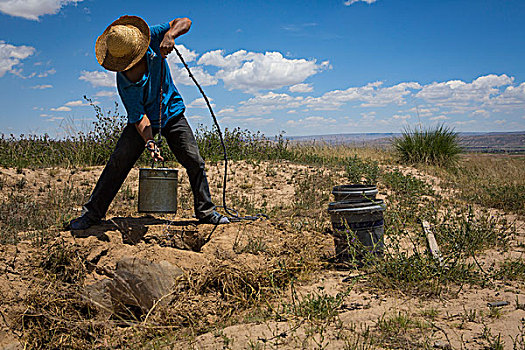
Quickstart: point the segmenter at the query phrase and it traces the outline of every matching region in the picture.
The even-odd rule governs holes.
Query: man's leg
[[[194,198],[194,207],[195,213],[198,219],[203,219],[215,213],[215,206],[212,202],[209,187],[205,170],[205,163],[200,155],[198,147],[192,131],[184,115],[180,115],[171,119],[162,131],[163,136],[165,136],[169,146],[178,161],[186,170],[188,175]]]
[[[128,124],[124,129],[111,156],[102,173],[88,201],[84,207],[84,213],[83,217],[89,218],[93,224],[101,220],[105,215],[111,203],[131,169],[140,156],[144,149],[144,142],[133,124]],[[72,221],[71,225],[74,230],[75,228]]]

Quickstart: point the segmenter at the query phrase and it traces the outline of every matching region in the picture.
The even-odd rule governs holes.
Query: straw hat
[[[95,47],[95,52],[97,60],[105,69],[112,71],[124,71],[130,68],[138,62],[143,57],[147,50],[150,42],[150,30],[148,25],[142,18],[135,16],[122,16],[107,27],[103,34],[98,37]]]

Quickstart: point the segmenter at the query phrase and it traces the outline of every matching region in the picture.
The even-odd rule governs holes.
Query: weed
[[[377,322],[376,327],[379,332],[382,345],[389,345],[395,348],[417,348],[421,347],[419,343],[418,344],[415,337],[409,336],[409,332],[416,329],[420,331],[424,330],[426,326],[417,320],[412,318],[407,313],[397,312],[399,313],[389,316],[383,315]]]
[[[390,172],[383,173],[381,177],[384,184],[391,189],[396,192],[397,195],[402,196],[409,197],[413,197],[425,195],[429,195],[429,196],[434,194],[432,187],[424,181],[419,179],[414,176],[409,174],[405,175],[397,169]]]
[[[497,215],[490,215],[488,211],[482,210],[481,213],[475,213],[472,206],[462,207],[456,206],[455,210],[447,208],[441,223],[437,224],[434,229],[437,239],[442,242],[442,249],[451,254],[473,256],[478,252],[484,249],[498,246],[503,247],[507,247],[510,237],[515,234],[515,227],[507,222],[505,217]]]
[[[360,158],[356,155],[354,157],[348,158],[348,164],[346,167],[346,173],[348,180],[352,183],[361,183],[370,184],[374,185],[377,181],[380,173],[380,169],[377,161],[369,160],[364,160]]]
[[[434,308],[430,308],[422,311],[421,315],[426,318],[428,318],[434,321],[439,314],[439,310]]]
[[[249,237],[247,242],[246,245],[239,250],[239,253],[248,253],[256,255],[261,254],[259,253],[264,252],[267,250],[267,246],[263,238],[264,237]]]
[[[519,333],[513,338],[513,350],[525,350],[525,321],[523,320],[522,319],[522,324],[518,328]]]
[[[290,312],[292,312],[294,316],[302,318],[311,321],[322,321],[329,322],[333,321],[338,314],[338,310],[342,303],[344,298],[348,294],[349,290],[343,293],[339,293],[335,296],[328,295],[322,290],[317,293],[309,293],[302,297],[299,297],[293,289],[293,299]]]
[[[462,313],[462,318],[464,322],[476,322],[478,315],[477,311],[476,309],[472,309],[468,310],[463,307],[464,311],[463,315]]]
[[[506,259],[501,265],[499,271],[497,271],[495,277],[499,279],[506,280],[514,280],[525,281],[525,262],[520,257],[515,259]]]
[[[400,159],[404,162],[412,164],[417,163],[433,164],[437,165],[446,166],[451,165],[457,162],[457,158],[462,149],[459,145],[458,135],[450,128],[442,124],[436,127],[427,129],[416,128],[412,129],[408,127],[404,130],[401,137],[394,139],[393,144],[396,151]]]
[[[86,199],[86,194],[70,185],[66,185],[59,188],[54,188],[44,193],[44,196],[36,201],[31,195],[12,191],[5,199],[0,200],[0,228],[2,233],[0,237],[0,243],[17,243],[21,232],[43,231],[52,227],[61,228],[65,222],[67,222],[71,215],[71,210]]]
[[[515,304],[515,308],[518,310],[525,310],[525,305],[524,303],[520,303],[519,301],[519,297],[517,296],[516,295]]]
[[[26,178],[24,177],[22,178],[21,178],[15,183],[15,187],[17,190],[21,190],[26,186],[27,182]]]
[[[502,311],[500,307],[490,307],[488,316],[495,319],[499,319],[501,316],[502,315]]]

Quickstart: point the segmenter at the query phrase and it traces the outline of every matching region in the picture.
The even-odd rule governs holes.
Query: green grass
[[[461,151],[458,140],[458,135],[449,127],[442,124],[433,128],[424,129],[415,127],[414,129],[407,127],[403,132],[401,137],[394,139],[393,145],[400,159],[404,162],[411,164],[419,163],[430,164],[445,166],[451,165],[457,162],[458,155]]]
[[[20,239],[20,233],[23,232],[29,233],[29,238],[33,239],[36,244],[41,244],[47,239],[52,229],[62,229],[63,225],[73,217],[72,209],[76,207],[87,198],[87,194],[70,184],[66,184],[62,186],[51,186],[42,188],[43,192],[41,198],[37,199],[33,195],[18,191],[18,183],[9,189],[9,195],[4,199],[0,201],[0,229],[2,233],[0,236],[0,244],[10,244],[17,243]]]
[[[510,280],[525,281],[525,261],[521,258],[516,258],[514,259],[506,259],[501,265],[499,269],[496,273],[496,278],[503,280]]]

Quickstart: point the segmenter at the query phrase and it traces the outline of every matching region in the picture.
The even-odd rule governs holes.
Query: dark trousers
[[[87,216],[93,219],[103,219],[110,205],[130,171],[145,149],[145,143],[133,124],[128,124],[124,129],[111,156],[102,173],[88,201],[83,208]],[[162,129],[161,134],[165,137],[170,148],[177,160],[187,171],[194,198],[194,208],[196,216],[200,219],[210,214],[215,210],[215,206],[212,202],[205,170],[205,164],[200,155],[198,147],[192,131],[185,118],[182,114],[169,120],[166,126]]]

